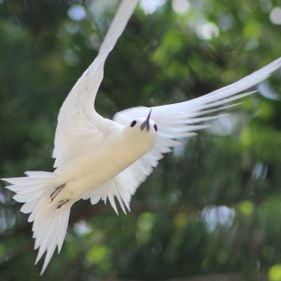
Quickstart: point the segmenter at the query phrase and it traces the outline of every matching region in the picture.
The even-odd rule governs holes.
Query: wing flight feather
[[[146,178],[158,164],[159,160],[163,158],[163,154],[169,152],[175,146],[179,144],[178,140],[196,134],[196,132],[209,126],[209,121],[218,117],[218,112],[237,105],[236,101],[254,93],[255,91],[244,92],[255,86],[268,78],[270,74],[281,67],[281,57],[266,66],[234,83],[200,97],[190,100],[184,102],[160,106],[152,107],[151,118],[158,124],[158,135],[154,148],[110,181],[105,184],[95,191],[95,193],[86,195],[91,198],[91,203],[96,203],[101,199],[106,202],[108,197],[111,204],[114,200],[114,208],[117,212],[114,198],[116,197],[121,205],[129,206],[130,199],[138,187]],[[113,120],[127,127],[132,120],[142,117],[146,117],[150,109],[146,107],[134,107],[122,111],[115,114]]]
[[[55,138],[55,144],[52,156],[56,159],[53,167],[58,167],[67,161],[97,146],[103,139],[106,132],[106,128],[110,127],[110,121],[100,116],[94,109],[94,104],[96,95],[104,75],[104,65],[107,58],[123,31],[137,4],[138,0],[123,0],[120,5],[117,11],[101,46],[98,55],[91,65],[85,71],[76,83],[65,100],[60,110],[58,117],[58,121]]]

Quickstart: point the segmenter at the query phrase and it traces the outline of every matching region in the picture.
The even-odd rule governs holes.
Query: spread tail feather
[[[50,192],[54,189],[48,186],[48,181],[54,177],[54,173],[46,172],[33,171],[31,172],[25,172],[26,177],[5,178],[3,180],[11,184],[5,187],[16,193],[13,197],[14,200],[23,204],[20,210],[26,214],[30,214],[28,218],[28,222],[33,222],[32,230],[35,241],[34,249],[39,249],[35,263],[36,265],[46,252],[44,263],[40,274],[43,274],[57,246],[59,254],[62,247],[64,239],[66,234],[70,211],[71,204],[64,204],[61,208],[57,208],[50,200]]]

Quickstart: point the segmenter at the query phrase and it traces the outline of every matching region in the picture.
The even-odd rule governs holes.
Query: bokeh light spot
[[[281,264],[275,264],[277,265],[273,265],[269,270],[268,273],[268,277],[269,281],[281,281]]]
[[[270,14],[270,19],[273,24],[277,25],[281,25],[281,7],[277,7],[273,8]]]
[[[217,25],[211,22],[207,22],[200,25],[199,25],[196,31],[197,36],[201,39],[206,40],[210,40],[218,36],[219,34],[219,29]]]
[[[84,19],[85,19],[86,15],[86,13],[85,8],[81,5],[77,5],[79,4],[75,5],[74,5],[70,7],[68,11],[68,15],[72,20],[76,21],[80,21]]]
[[[173,0],[172,3],[172,7],[175,12],[179,14],[184,13],[190,8],[190,4],[188,0]]]
[[[142,0],[140,3],[140,5],[143,10],[145,14],[153,14],[158,9],[166,3],[166,0]]]

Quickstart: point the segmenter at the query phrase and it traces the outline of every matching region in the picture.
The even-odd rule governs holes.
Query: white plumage
[[[98,55],[94,61],[83,74],[74,86],[61,107],[58,118],[53,155],[55,172],[28,171],[25,177],[8,178],[2,179],[11,184],[7,188],[16,193],[13,198],[18,202],[23,203],[21,211],[29,216],[28,221],[33,223],[32,229],[35,240],[35,249],[39,249],[36,263],[46,254],[41,274],[44,272],[56,248],[60,253],[66,233],[71,206],[80,199],[89,199],[93,205],[102,200],[108,200],[117,214],[116,198],[123,212],[130,210],[129,204],[131,197],[139,186],[157,165],[159,160],[177,144],[179,139],[193,135],[199,130],[207,127],[210,120],[216,117],[216,112],[234,106],[233,102],[253,93],[245,91],[266,79],[274,71],[281,67],[281,57],[270,64],[237,82],[198,98],[184,102],[173,104],[153,107],[150,117],[150,109],[145,107],[135,107],[117,113],[112,120],[105,119],[96,112],[93,106],[96,94],[102,81],[105,61],[118,40],[137,4],[138,0],[123,0],[116,14],[101,46]]]

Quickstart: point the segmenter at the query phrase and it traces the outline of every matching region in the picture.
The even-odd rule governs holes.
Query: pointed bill
[[[148,132],[150,128],[150,124],[149,123],[152,110],[151,108],[146,119],[141,125],[140,127],[142,131],[145,127],[146,128]]]

